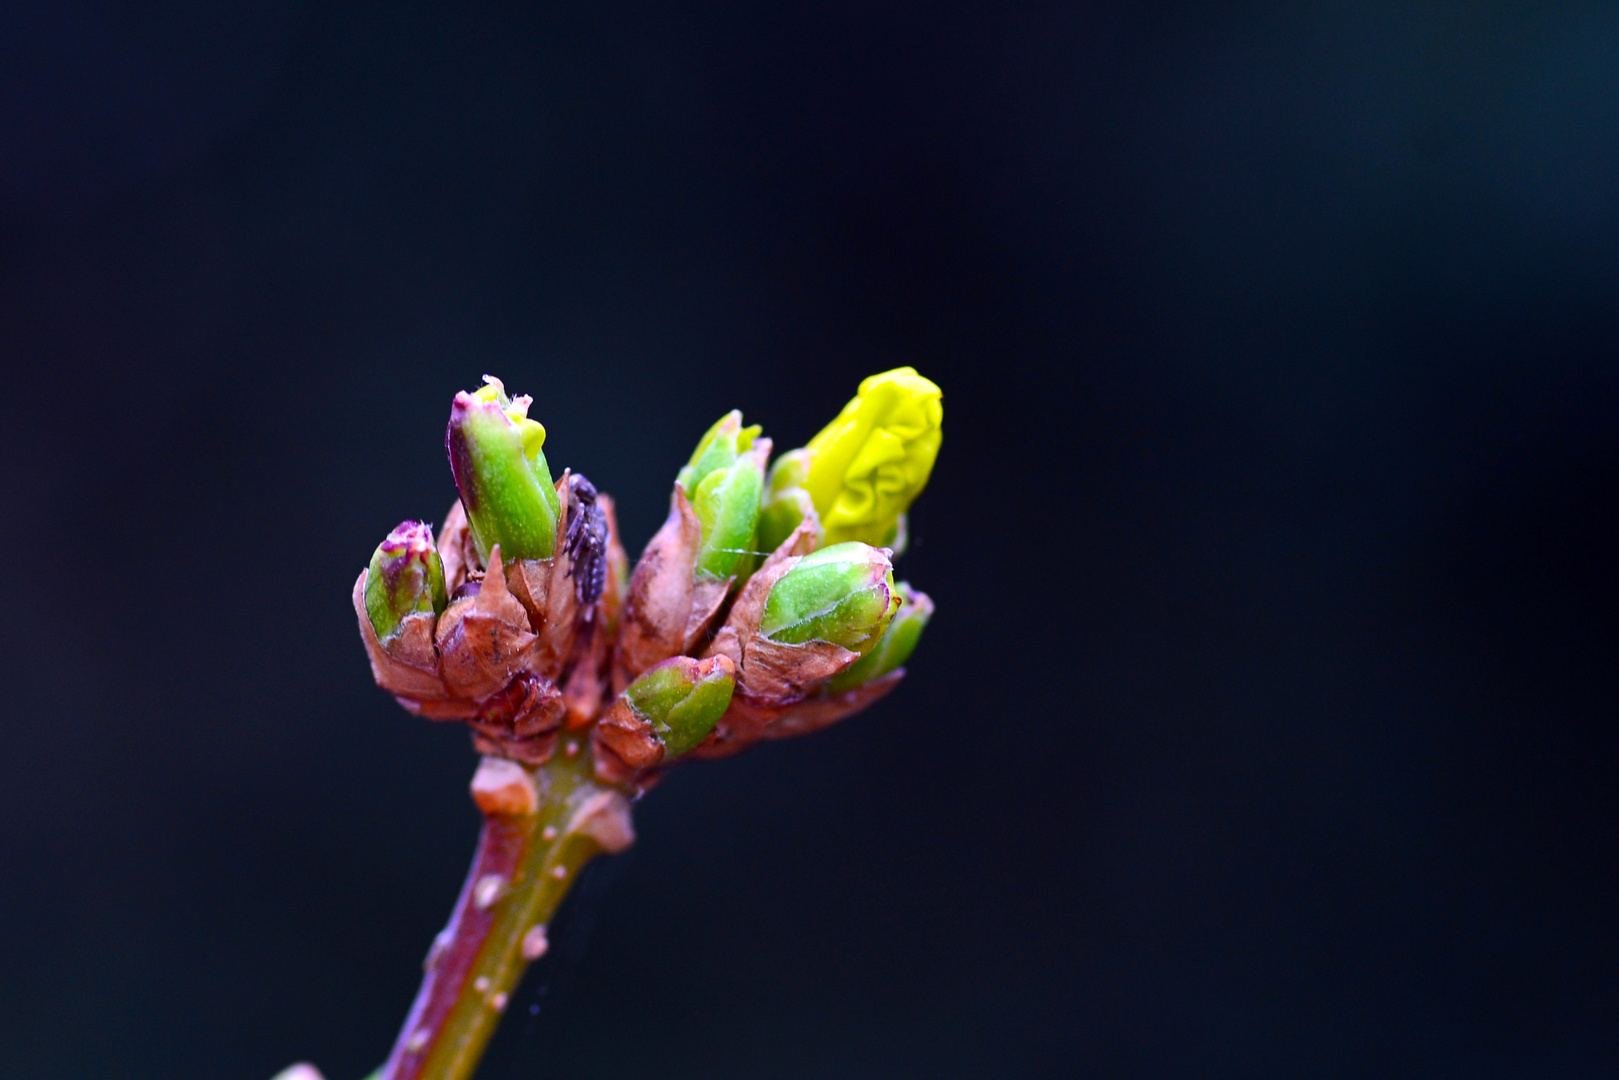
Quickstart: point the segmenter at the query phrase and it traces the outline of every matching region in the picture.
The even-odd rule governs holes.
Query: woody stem
[[[376,1080],[469,1080],[527,964],[546,950],[546,927],[584,864],[604,849],[600,818],[603,806],[628,815],[621,796],[592,779],[589,748],[566,737],[551,761],[531,772],[533,797],[523,806],[480,798],[475,780],[474,791],[486,818],[471,867],[447,926],[434,940],[418,994],[390,1055]]]

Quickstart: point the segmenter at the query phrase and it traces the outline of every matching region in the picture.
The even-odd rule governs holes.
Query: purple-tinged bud
[[[442,566],[430,527],[422,522],[404,521],[376,549],[369,566],[365,589],[366,611],[378,640],[384,642],[396,634],[406,617],[416,613],[440,614],[448,604]]]
[[[485,375],[485,386],[474,392],[460,392],[455,397],[446,436],[446,448],[477,553],[486,562],[491,548],[498,543],[506,561],[550,558],[554,552],[561,505],[542,450],[546,429],[527,415],[531,397],[508,398],[500,380]]]

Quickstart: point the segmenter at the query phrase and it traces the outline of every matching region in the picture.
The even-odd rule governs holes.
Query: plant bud
[[[698,744],[712,729],[729,704],[735,686],[734,667],[727,658],[719,657],[703,660],[677,656],[654,667],[641,675],[626,689],[624,697],[638,716],[649,723],[664,747],[666,759],[679,756]]]
[[[772,586],[764,605],[758,629],[761,636],[775,644],[796,645],[815,641],[828,642],[863,655],[878,643],[900,602],[888,551],[857,542],[847,542],[833,545],[802,557]]]
[[[742,574],[752,560],[752,550],[764,479],[764,460],[768,453],[768,441],[759,440],[757,447],[765,453],[754,452],[761,428],[757,425],[743,428],[741,412],[734,410],[712,426],[699,443],[689,463],[681,469],[676,479],[687,493],[702,530],[694,567],[695,574],[722,581]]]
[[[405,521],[395,528],[377,548],[369,565],[364,598],[366,611],[377,638],[385,643],[398,632],[405,617],[419,613],[438,615],[448,603],[442,566],[430,527],[421,522]]]
[[[811,454],[807,449],[801,448],[782,454],[770,468],[768,486],[762,502],[757,531],[757,540],[760,551],[773,552],[815,509],[813,500],[803,485],[808,475]],[[816,531],[812,543],[818,547],[822,538],[818,515],[815,515]]]
[[[562,508],[542,450],[546,429],[527,415],[531,397],[508,398],[500,380],[485,375],[486,385],[475,392],[460,392],[455,397],[446,436],[446,448],[477,553],[486,562],[491,548],[498,543],[507,563],[523,559],[546,559],[553,555]]]
[[[694,649],[707,634],[713,620],[735,588],[753,569],[754,534],[771,441],[758,436],[758,426],[742,428],[740,412],[732,411],[710,428],[678,475],[668,518],[643,552],[630,579],[625,611],[626,619],[616,655],[618,685],[671,656]]]
[[[614,784],[631,784],[662,763],[690,751],[706,738],[729,706],[735,687],[736,668],[728,657],[717,656],[701,660],[680,656],[661,662],[637,677],[608,709],[591,731],[597,777]]]
[[[819,515],[825,544],[855,540],[903,549],[905,511],[927,483],[941,441],[942,393],[937,386],[907,366],[867,378],[836,419],[813,438],[806,447],[782,455],[772,467],[759,528],[761,546],[769,550],[786,537],[812,504]]]
[[[732,410],[710,427],[700,440],[689,461],[677,474],[677,481],[690,493],[712,472],[728,468],[751,447],[762,430],[758,424],[742,428],[742,416],[739,410]]]
[[[915,650],[923,630],[933,614],[933,603],[926,594],[914,590],[902,581],[897,587],[901,602],[879,643],[854,664],[829,680],[825,687],[825,693],[835,694],[871,683],[900,668]]]
[[[828,545],[853,540],[880,545],[894,542],[901,516],[926,484],[941,442],[942,391],[909,366],[868,377],[836,419],[806,444],[812,458],[803,485],[820,514]]]

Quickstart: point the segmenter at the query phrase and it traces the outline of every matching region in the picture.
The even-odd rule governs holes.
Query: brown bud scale
[[[581,476],[565,471],[556,484],[562,506],[553,558],[505,561],[497,544],[482,566],[460,502],[452,506],[437,537],[451,602],[442,615],[412,614],[384,646],[372,632],[364,605],[365,572],[356,581],[353,599],[375,679],[413,713],[436,720],[464,722],[472,729],[475,747],[488,757],[535,767],[551,758],[563,730],[587,732],[598,779],[636,791],[649,787],[670,764],[652,726],[617,696],[641,672],[676,655],[724,657],[736,668],[736,687],[729,707],[711,733],[688,755],[701,760],[729,756],[762,739],[778,739],[818,730],[866,707],[891,691],[903,674],[902,670],[840,694],[822,695],[817,688],[859,659],[856,653],[829,642],[781,643],[764,640],[758,629],[771,587],[815,548],[821,531],[813,510],[733,594],[733,581],[708,579],[694,571],[702,530],[686,492],[677,483],[671,497],[669,515],[628,574],[612,501]]]

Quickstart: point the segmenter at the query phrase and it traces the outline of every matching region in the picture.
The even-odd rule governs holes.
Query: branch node
[[[608,853],[617,854],[629,848],[635,840],[635,835],[629,802],[624,795],[616,791],[596,791],[583,801],[567,825],[567,831],[592,838]]]
[[[521,945],[521,952],[525,961],[532,962],[541,958],[547,953],[549,947],[547,925],[540,923],[530,928],[524,935]]]
[[[471,783],[471,796],[479,809],[486,817],[508,817],[529,816],[536,812],[539,801],[539,794],[533,777],[517,763],[505,759],[485,756],[481,761]]]

